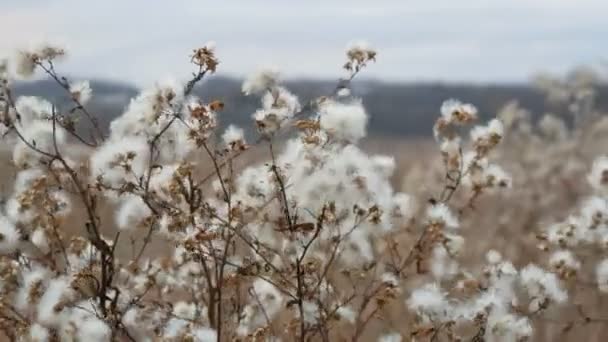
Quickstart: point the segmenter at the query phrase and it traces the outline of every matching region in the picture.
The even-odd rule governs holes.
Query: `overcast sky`
[[[277,65],[286,77],[339,78],[346,45],[354,40],[365,40],[378,50],[378,63],[365,72],[368,77],[390,80],[435,80],[489,82],[500,81],[526,81],[533,72],[540,70],[562,72],[576,65],[600,62],[608,58],[608,0],[403,0],[333,1],[191,0],[175,1],[145,0],[0,0],[0,54],[7,54],[13,49],[44,40],[60,42],[69,48],[70,57],[59,69],[72,75],[118,79],[141,85],[172,75],[181,78],[189,76],[188,56],[192,49],[210,40],[215,40],[220,61],[219,74],[244,75],[263,65]]]

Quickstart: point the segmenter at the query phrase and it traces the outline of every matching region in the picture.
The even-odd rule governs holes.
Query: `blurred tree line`
[[[363,79],[353,83],[353,93],[362,98],[365,106],[371,115],[369,130],[371,136],[427,136],[431,134],[434,121],[439,114],[439,108],[445,99],[454,98],[474,104],[479,109],[482,119],[493,117],[500,108],[512,100],[517,100],[522,107],[531,111],[535,119],[547,111],[559,115],[565,115],[564,106],[554,106],[547,102],[543,93],[529,85],[519,84],[416,83],[392,83]],[[241,93],[241,80],[227,77],[212,77],[193,92],[207,102],[218,100],[225,102],[225,109],[220,115],[221,125],[236,124],[251,132],[252,126],[251,115],[259,106],[259,99],[254,96],[248,97]],[[91,85],[94,96],[90,103],[90,110],[103,118],[101,123],[105,126],[115,117],[125,109],[130,99],[138,94],[138,88],[125,83],[108,81],[92,80]],[[59,104],[68,103],[65,92],[49,79],[16,84],[15,89],[17,95],[29,95],[42,96]],[[331,92],[335,86],[336,81],[306,80],[294,80],[285,82],[286,86],[300,97],[301,103]],[[608,107],[608,86],[603,86],[598,89],[596,101],[597,108],[606,111]]]

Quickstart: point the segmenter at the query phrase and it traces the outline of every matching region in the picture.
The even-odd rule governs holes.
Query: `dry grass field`
[[[465,267],[479,272],[485,261],[485,253],[491,249],[499,251],[517,266],[522,267],[531,262],[543,264],[549,254],[539,249],[538,234],[551,223],[564,220],[589,193],[585,178],[594,157],[606,152],[608,134],[599,130],[582,144],[572,142],[526,141],[515,135],[500,148],[495,157],[498,162],[513,175],[513,187],[506,192],[484,195],[475,202],[474,207],[467,207],[468,197],[466,191],[458,192],[453,200],[454,207],[462,209],[460,217],[467,244],[458,261]],[[394,188],[416,196],[420,209],[411,226],[396,238],[403,251],[412,248],[419,222],[423,216],[425,201],[437,196],[444,184],[444,175],[440,150],[434,140],[425,138],[407,139],[374,137],[365,139],[360,146],[369,153],[395,156],[396,166],[391,182]],[[573,296],[572,302],[563,307],[555,308],[535,323],[534,341],[604,341],[608,333],[608,323],[577,324],[580,320],[576,307],[581,304],[589,316],[608,318],[608,296],[595,289],[593,262],[582,270],[581,283],[574,281],[567,285]],[[413,314],[404,314],[400,304],[386,307],[377,322],[372,322],[366,334],[361,336],[361,341],[372,340],[377,331],[384,331],[388,327],[395,331],[414,322]],[[128,264],[141,242],[142,230],[132,232],[132,237],[122,239],[117,248],[118,262]],[[83,235],[85,215],[82,208],[71,213],[62,229],[63,239]],[[153,237],[143,258],[170,258],[174,247],[163,238]],[[10,154],[5,151],[1,157],[3,166],[0,176],[0,187],[6,193],[12,188],[16,170],[12,165]],[[241,169],[268,159],[267,151],[262,148],[253,148],[235,162],[235,169]],[[102,231],[108,239],[115,234],[114,215],[116,207],[108,203],[101,205]],[[213,173],[212,161],[202,157],[197,166],[200,176]],[[593,249],[583,251],[586,259],[593,260],[604,256],[606,251]],[[405,287],[412,289],[433,277],[421,275]],[[338,329],[335,336],[337,340],[342,335]]]

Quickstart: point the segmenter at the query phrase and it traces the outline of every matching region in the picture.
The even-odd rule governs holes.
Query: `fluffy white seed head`
[[[463,103],[458,100],[454,99],[450,99],[443,102],[440,110],[443,118],[449,123],[464,124],[472,121],[477,118],[477,108],[471,104]]]
[[[81,81],[70,85],[69,91],[70,91],[72,97],[81,104],[84,105],[88,103],[92,96],[92,90],[89,81]]]
[[[378,338],[378,342],[400,342],[402,341],[402,337],[401,334],[397,333],[389,333],[387,334],[382,335]]]
[[[247,77],[242,86],[242,90],[246,95],[253,94],[259,94],[275,87],[278,83],[280,79],[280,73],[277,67],[266,67],[265,68],[261,68],[251,75]]]
[[[31,44],[29,48],[18,50],[14,55],[11,63],[14,67],[16,75],[22,78],[27,79],[33,75],[38,63],[49,60],[56,60],[62,58],[66,53],[65,49],[57,45],[46,43],[48,42],[39,42]]]
[[[20,234],[13,222],[8,218],[4,216],[0,215],[0,254],[8,254],[14,252],[18,247],[20,236]]]
[[[520,277],[521,283],[528,292],[528,294],[533,300],[530,306],[531,311],[536,311],[541,308],[536,305],[544,302],[546,299],[558,303],[564,303],[568,298],[568,293],[563,289],[557,276],[553,273],[548,272],[533,264],[530,264],[521,270]]]
[[[145,202],[139,197],[133,195],[129,195],[124,198],[121,198],[119,207],[116,213],[116,224],[119,230],[128,230],[132,231],[135,230],[143,223],[144,219],[153,214]]]
[[[503,313],[499,311],[494,311],[489,316],[487,324],[488,328],[486,331],[486,339],[493,341],[524,341],[531,337],[533,333],[533,329],[528,318],[524,317],[519,317],[509,313]]]
[[[429,206],[426,213],[430,224],[435,224],[440,225],[447,228],[454,229],[458,228],[459,226],[458,218],[454,215],[446,204],[442,203],[437,203],[437,204]]]
[[[101,177],[103,184],[117,188],[129,182],[136,184],[138,178],[144,175],[147,170],[147,166],[149,153],[149,146],[147,142],[144,138],[138,137],[136,138],[126,138],[107,142],[103,145],[91,156],[90,165],[92,177],[96,178]]]
[[[563,270],[576,271],[580,269],[581,265],[579,261],[575,257],[573,253],[569,250],[560,250],[555,252],[551,255],[549,259],[549,263],[553,269],[558,270]]]
[[[486,253],[486,259],[488,263],[493,265],[497,264],[502,261],[502,255],[497,251],[495,250],[491,250]]]
[[[41,325],[37,323],[30,325],[29,332],[29,337],[31,342],[46,342],[50,340],[50,334],[49,329],[48,329]]]
[[[336,312],[342,321],[343,320],[349,323],[354,324],[356,320],[357,315],[356,313],[351,307],[347,306],[340,306],[336,311]]]
[[[446,295],[436,283],[430,283],[422,287],[415,289],[411,294],[406,303],[411,310],[421,315],[424,315],[430,318],[442,319],[447,315],[450,306]]]
[[[53,105],[48,101],[39,97],[31,96],[20,96],[17,100],[15,105],[20,117],[20,124],[22,127],[26,127],[36,120],[48,120],[52,118],[53,109]]]
[[[594,160],[593,165],[591,171],[588,176],[588,181],[594,190],[601,194],[608,194],[608,156],[600,156]]]
[[[323,102],[320,108],[320,124],[322,129],[337,140],[351,143],[355,143],[366,135],[366,128],[368,120],[368,116],[360,101],[354,100],[348,103],[343,103],[332,100],[328,100]]]
[[[408,194],[404,193],[396,193],[393,197],[393,215],[399,223],[405,223],[414,217],[417,209],[417,205],[414,197]]]
[[[239,143],[244,143],[244,133],[243,129],[233,125],[229,125],[225,132],[223,133],[222,138],[223,141],[226,146],[232,146]]]

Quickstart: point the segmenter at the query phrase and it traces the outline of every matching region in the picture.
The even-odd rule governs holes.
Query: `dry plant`
[[[375,51],[360,43],[347,49],[346,74],[332,94],[303,103],[281,84],[278,70],[261,70],[243,83],[243,93],[261,96],[261,107],[252,115],[259,139],[248,145],[240,128],[231,125],[219,136],[216,131],[224,104],[216,100],[206,101],[191,94],[197,83],[220,65],[212,43],[193,51],[191,62],[195,68],[191,81],[160,83],[133,99],[123,115],[112,122],[107,133],[85,106],[93,94],[88,82],[72,82],[56,72],[56,63],[66,52],[51,45],[20,52],[17,59],[0,63],[0,125],[4,147],[12,151],[12,161],[17,171],[0,216],[0,330],[13,341],[280,341],[403,341],[519,341],[552,337],[546,331],[564,334],[590,325],[603,327],[608,316],[592,310],[598,303],[574,300],[577,293],[608,291],[608,260],[601,256],[608,243],[608,157],[597,157],[587,177],[594,196],[582,204],[580,211],[535,233],[538,224],[555,212],[544,210],[569,194],[532,183],[554,180],[566,156],[579,162],[569,172],[580,175],[589,157],[579,153],[607,127],[605,117],[594,112],[592,86],[583,82],[542,79],[547,90],[559,89],[576,118],[573,130],[553,115],[545,117],[536,129],[525,111],[512,104],[485,125],[471,126],[479,119],[476,107],[450,99],[443,104],[433,132],[440,148],[440,161],[421,172],[407,171],[403,184],[410,194],[394,191],[391,181],[396,165],[393,157],[368,154],[356,145],[366,134],[368,115],[359,99],[350,94],[350,83],[377,56]],[[36,97],[15,97],[11,90],[12,78],[30,76],[36,71],[41,71],[63,88],[72,105],[64,109]],[[502,230],[507,242],[500,252],[474,235],[477,217]],[[267,160],[244,167],[236,162],[254,148]],[[525,263],[506,247],[532,249]],[[505,139],[520,141],[507,149],[498,148]],[[533,234],[533,244],[523,236],[521,226]],[[491,212],[497,208],[513,215],[507,218]],[[85,133],[75,127],[88,125]]]

